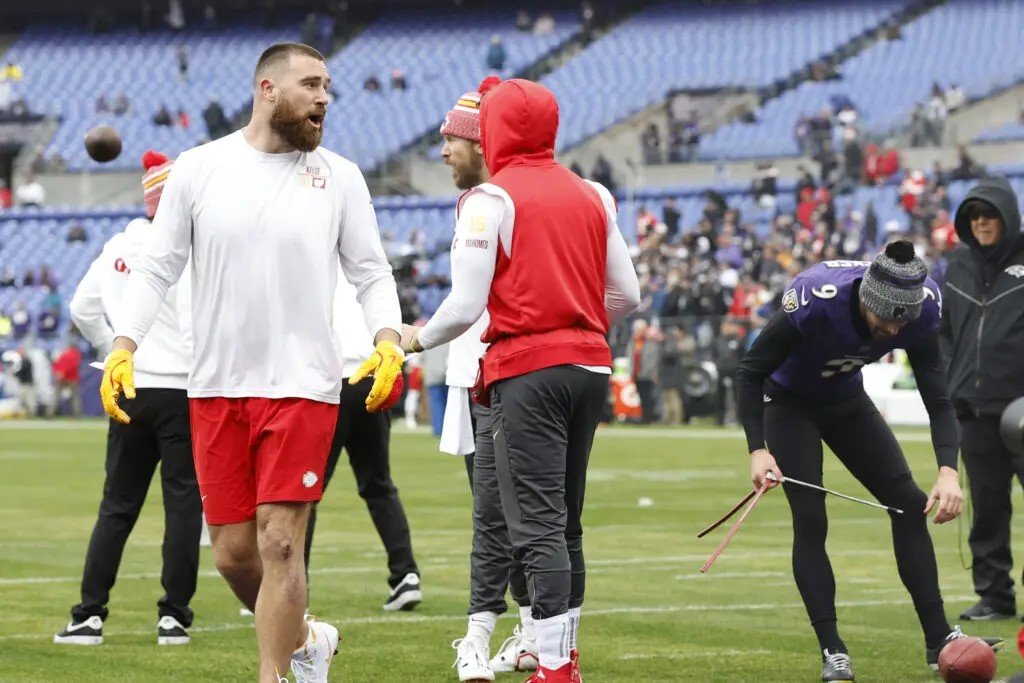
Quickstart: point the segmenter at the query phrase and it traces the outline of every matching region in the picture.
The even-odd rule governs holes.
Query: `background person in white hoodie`
[[[162,583],[165,592],[158,602],[157,642],[161,645],[187,644],[193,615],[189,604],[196,590],[202,509],[193,461],[188,403],[186,389],[192,353],[187,277],[170,289],[150,334],[135,353],[137,396],[120,404],[132,419],[128,425],[109,420],[106,459],[106,474],[99,514],[88,548],[81,587],[81,601],[71,609],[72,620],[66,628],[53,637],[56,644],[98,645],[103,642],[102,627],[108,615],[107,604],[128,536],[137,521],[152,478],[159,463],[165,513]],[[114,336],[111,323],[117,316],[127,276],[153,231],[151,223],[172,164],[164,155],[148,151],[143,158],[143,184],[147,218],[133,219],[122,233],[112,236],[79,285],[70,304],[71,315],[80,332],[102,353],[109,351]]]
[[[333,327],[341,345],[342,371],[343,380],[337,423],[327,462],[323,484],[325,493],[337,465],[342,448],[346,451],[356,482],[359,495],[364,501],[387,554],[389,595],[382,608],[387,611],[412,610],[422,601],[420,574],[413,555],[409,526],[405,512],[390,473],[390,447],[391,419],[389,411],[371,412],[366,408],[366,400],[372,385],[368,382],[350,384],[349,380],[365,359],[373,354],[373,340],[356,297],[356,288],[341,274],[335,292],[333,312]],[[318,502],[312,507],[306,529],[305,550],[307,585],[313,535],[317,517]]]

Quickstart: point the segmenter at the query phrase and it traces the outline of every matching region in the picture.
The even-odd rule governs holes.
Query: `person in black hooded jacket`
[[[1021,235],[1021,216],[1015,191],[1003,177],[986,178],[972,188],[956,212],[955,227],[962,244],[951,254],[944,287],[941,338],[948,367],[948,384],[960,424],[962,456],[965,462],[974,509],[969,542],[973,557],[973,584],[980,601],[960,615],[964,620],[985,620],[1016,617],[1016,609],[1010,545],[1011,493],[1014,475],[1024,486],[1024,460],[1007,449],[1000,438],[1000,415],[1009,403],[1024,393],[1024,239]]]

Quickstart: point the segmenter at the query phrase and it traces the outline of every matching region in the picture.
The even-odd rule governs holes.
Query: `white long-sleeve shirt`
[[[448,342],[462,334],[479,319],[485,309],[496,265],[499,240],[510,259],[515,213],[515,208],[510,196],[502,189],[489,183],[484,183],[471,190],[462,204],[451,251],[451,291],[430,320],[419,333],[418,342],[426,349]],[[640,300],[639,284],[629,252],[617,223],[615,202],[610,192],[598,183],[589,181],[601,198],[607,217],[608,229],[605,304],[609,325],[614,325],[638,305]]]
[[[394,277],[380,241],[375,215],[366,183],[355,164],[321,147],[312,152],[264,153],[252,148],[241,131],[183,153],[177,160],[165,186],[153,227],[156,236],[130,277],[121,315],[115,322],[115,334],[140,342],[149,330],[168,287],[178,280],[191,253],[192,312],[195,350],[188,395],[195,397],[294,397],[338,404],[343,369],[331,321],[339,263],[354,287],[370,331],[400,330],[401,316]]]
[[[131,221],[123,232],[112,236],[79,284],[69,306],[74,323],[90,343],[104,354],[109,351],[114,335],[108,321],[113,320],[121,304],[129,274],[154,231],[148,220],[140,218]],[[157,388],[186,389],[192,358],[192,346],[188,282],[187,277],[183,282],[170,288],[147,337],[134,355],[135,383],[138,388]]]

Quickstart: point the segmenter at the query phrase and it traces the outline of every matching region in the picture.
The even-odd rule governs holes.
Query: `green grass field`
[[[581,631],[582,668],[587,682],[662,681],[816,681],[820,672],[820,658],[790,573],[788,512],[780,492],[767,495],[707,577],[697,571],[721,535],[697,541],[695,532],[729,508],[747,489],[746,456],[737,432],[710,430],[667,431],[615,428],[600,431],[591,464],[586,523],[588,591]],[[66,624],[69,607],[77,601],[81,569],[102,486],[105,431],[101,423],[0,424],[0,681],[254,681],[254,634],[204,548],[192,643],[184,648],[157,647],[155,633],[163,517],[156,485],[127,548],[113,595],[104,646],[91,648],[53,646],[52,634]],[[313,560],[311,609],[341,627],[344,643],[332,669],[332,681],[453,681],[451,640],[464,634],[470,543],[470,497],[461,460],[438,453],[433,439],[424,433],[397,432],[393,440],[393,471],[412,525],[415,551],[423,573],[425,601],[415,613],[393,615],[380,610],[386,592],[384,555],[348,470],[342,466],[323,505]],[[885,514],[868,508],[832,500],[830,550],[837,575],[840,623],[860,681],[907,682],[937,680],[925,667],[922,637],[908,598],[897,577]],[[972,602],[969,574],[961,568],[956,524],[932,528],[948,610],[952,617]],[[930,488],[934,462],[923,431],[903,440],[924,488]],[[826,483],[855,495],[867,495],[831,456],[826,461]],[[1010,642],[999,656],[1000,677],[1024,669],[1024,663]],[[1019,623],[999,622],[973,627],[970,633],[1014,638]],[[501,619],[491,649],[512,632],[513,620]],[[525,676],[502,674],[497,680],[518,681]],[[653,506],[639,507],[640,497],[652,498]]]

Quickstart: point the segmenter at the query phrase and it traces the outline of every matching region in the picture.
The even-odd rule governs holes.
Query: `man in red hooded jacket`
[[[423,328],[406,328],[403,346],[413,352],[443,344],[467,330],[487,308],[492,319],[482,339],[490,345],[482,364],[481,394],[494,410],[496,464],[501,502],[516,557],[524,562],[536,628],[540,665],[530,682],[573,683],[580,680],[575,638],[585,587],[581,518],[588,458],[598,420],[607,399],[612,354],[605,339],[609,326],[621,320],[640,303],[639,283],[616,220],[616,204],[606,187],[583,180],[554,160],[559,108],[552,92],[537,83],[515,79],[482,90],[481,144],[491,179],[461,197],[452,249],[452,291]]]

